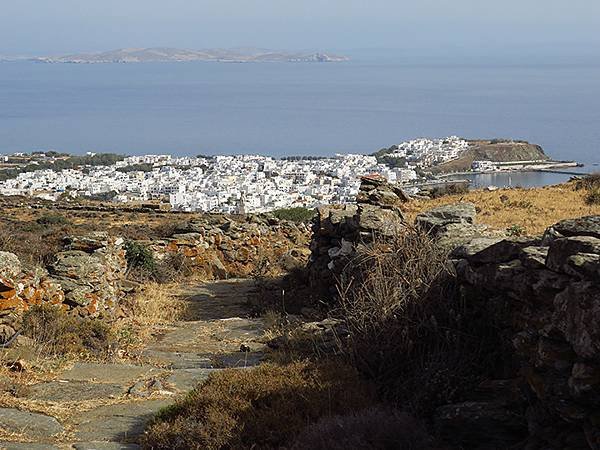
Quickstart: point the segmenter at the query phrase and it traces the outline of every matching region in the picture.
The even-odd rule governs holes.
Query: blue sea
[[[206,154],[260,153],[276,156],[305,154],[330,155],[339,152],[369,153],[410,138],[457,135],[468,138],[518,138],[540,144],[555,159],[578,160],[589,165],[600,162],[600,64],[552,65],[409,64],[399,59],[357,58],[347,63],[162,63],[89,65],[0,62],[0,153],[52,149],[69,152],[106,151],[133,154],[153,153]]]

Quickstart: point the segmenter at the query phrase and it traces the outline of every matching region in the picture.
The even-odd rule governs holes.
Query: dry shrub
[[[350,449],[373,450],[415,450],[434,449],[432,438],[427,434],[423,426],[410,416],[406,414],[393,409],[381,407],[374,407],[361,411],[348,414],[323,418],[300,433],[292,446],[292,450],[345,450]]]
[[[176,298],[176,288],[171,285],[165,285],[153,282],[144,285],[143,290],[125,298],[121,305],[126,317],[115,323],[115,329],[122,347],[125,351],[146,342],[153,332],[159,328],[177,321],[184,315],[185,309],[184,303]]]
[[[600,205],[600,188],[595,188],[591,190],[586,194],[585,199],[586,204],[591,205]]]
[[[372,402],[371,390],[358,377],[353,369],[337,364],[317,364],[305,362],[299,362],[283,366],[266,364],[253,369],[230,369],[212,374],[206,382],[202,384],[173,406],[160,412],[143,437],[143,449],[211,449],[232,448],[239,449],[260,448],[264,449],[279,448],[291,442],[297,434],[308,425],[326,416],[368,407]]]
[[[594,173],[586,176],[577,181],[575,187],[579,190],[591,190],[600,189],[600,173]]]
[[[388,240],[376,239],[373,243],[360,246],[355,257],[347,267],[340,283],[340,307],[338,313],[345,321],[350,336],[342,349],[362,374],[375,381],[382,394],[401,401],[418,414],[431,411],[437,405],[449,402],[463,389],[468,389],[474,362],[478,359],[481,345],[488,338],[466,319],[467,313],[456,295],[454,281],[445,252],[426,234],[414,227],[407,227]]]
[[[49,305],[39,305],[31,307],[23,316],[22,332],[26,336],[32,338],[38,348],[42,348],[46,356],[75,355],[89,355],[99,357],[107,357],[115,350],[116,344],[115,336],[107,324],[97,319],[85,319],[68,314],[58,307]]]

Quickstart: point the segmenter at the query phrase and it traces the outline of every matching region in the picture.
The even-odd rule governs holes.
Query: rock
[[[156,378],[150,378],[150,379],[139,381],[129,388],[128,392],[129,396],[142,398],[147,397],[155,393],[163,395],[172,395],[172,393],[164,389],[162,382]]]
[[[589,281],[573,282],[562,292],[557,295],[554,301],[553,325],[562,332],[577,354],[584,358],[600,358],[600,326],[598,326],[598,318],[600,318],[600,284]]]
[[[502,405],[490,402],[465,402],[439,407],[435,413],[434,423],[438,433],[448,441],[463,448],[484,448],[488,449],[507,448],[518,443],[527,435],[527,424],[524,417],[517,415],[509,409]]]
[[[537,242],[536,240],[527,238],[508,238],[495,243],[468,257],[470,263],[476,264],[505,263],[519,258],[524,248],[529,247]]]
[[[142,434],[147,423],[160,409],[171,404],[166,400],[148,400],[144,401],[98,407],[88,411],[77,414],[73,418],[76,429],[75,436],[82,441],[118,441],[134,439]]]
[[[64,431],[62,426],[55,418],[41,414],[34,413],[8,408],[0,408],[0,427],[9,432],[20,434],[24,434],[29,437],[40,438],[49,438],[58,435]]]
[[[566,237],[581,236],[588,236],[600,239],[600,216],[589,216],[580,218],[564,220],[554,225],[552,228],[558,234]]]
[[[26,443],[10,442],[0,442],[0,448],[3,450],[60,450],[60,448],[54,445],[48,444],[31,443],[31,442]]]
[[[548,253],[548,247],[544,247],[530,246],[531,247],[526,247],[521,250],[520,259],[524,266],[529,268],[536,269],[544,269]]]
[[[571,256],[581,253],[590,254],[600,254],[600,239],[594,237],[584,236],[575,236],[577,237],[560,238],[553,240],[550,244],[546,264],[549,269],[558,272],[562,272],[569,271],[569,267],[573,268],[573,264],[577,261],[568,261]]]
[[[60,381],[51,381],[53,382],[41,383],[31,387],[31,392],[28,397],[35,400],[43,401],[58,402],[83,401],[99,399],[115,398],[124,394],[124,390],[123,386],[116,384],[93,383],[82,381],[72,381],[68,382]]]
[[[191,368],[193,369],[184,369],[174,370],[170,377],[165,381],[179,391],[186,392],[196,387],[200,383],[206,380],[211,374],[220,370],[220,369]]]
[[[446,226],[450,224],[473,224],[476,214],[476,209],[474,204],[470,203],[456,203],[458,204],[447,205],[431,209],[418,215],[415,221],[417,226],[421,227],[424,231],[436,235],[443,231]]]
[[[0,285],[2,284],[2,280],[5,279],[9,281],[14,281],[21,273],[21,264],[18,258],[15,254],[7,252],[0,251]]]
[[[89,381],[96,383],[105,383],[119,385],[128,385],[138,378],[159,372],[159,369],[149,366],[139,366],[128,364],[110,364],[78,362],[70,369],[62,373],[59,377],[63,380],[84,382]]]
[[[451,253],[451,257],[456,259],[471,258],[476,254],[489,247],[503,240],[500,238],[495,238],[483,237],[473,239],[455,248]]]
[[[138,444],[126,444],[114,442],[86,442],[84,443],[76,443],[72,445],[75,450],[137,450],[141,448]]]

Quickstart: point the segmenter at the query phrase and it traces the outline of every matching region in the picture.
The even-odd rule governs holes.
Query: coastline
[[[581,167],[585,167],[585,165],[574,161],[549,161],[545,163],[530,164],[529,161],[524,162],[517,161],[509,163],[498,163],[501,164],[506,164],[503,168],[499,168],[495,170],[483,171],[465,171],[437,174],[435,178],[446,178],[458,176],[466,176],[492,174],[497,174],[531,172],[562,173],[577,175],[585,175],[585,172],[571,172],[559,170],[557,169],[563,169]]]

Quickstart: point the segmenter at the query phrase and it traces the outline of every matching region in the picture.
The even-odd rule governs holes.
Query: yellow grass
[[[144,285],[143,290],[126,299],[124,306],[126,317],[117,321],[114,328],[119,337],[122,352],[122,356],[126,356],[134,350],[140,347],[161,330],[179,320],[184,316],[186,308],[185,303],[178,296],[178,287],[174,284],[160,284],[152,282]]]
[[[565,184],[532,189],[500,189],[496,191],[476,190],[465,194],[448,196],[431,200],[417,200],[407,203],[404,208],[410,221],[419,213],[437,206],[455,203],[461,201],[475,203],[478,213],[477,222],[486,225],[495,230],[505,230],[514,225],[522,227],[527,235],[537,235],[542,233],[550,226],[564,219],[573,218],[589,215],[600,215],[600,205],[589,205],[585,203],[586,190],[575,190],[574,182]]]

